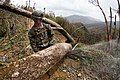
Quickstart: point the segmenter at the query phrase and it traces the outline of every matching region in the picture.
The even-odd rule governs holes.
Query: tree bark
[[[112,37],[112,39],[115,39],[116,29],[117,26],[115,25],[117,24],[116,21],[116,14],[115,16],[115,20],[114,25],[114,29]]]
[[[110,27],[109,32],[109,36],[111,40],[112,38],[112,10],[110,6],[110,25],[109,29]]]
[[[102,12],[102,14],[103,14],[106,26],[106,31],[107,41],[111,40],[109,38],[109,28],[107,19],[105,14],[103,10],[99,4],[98,5],[98,6]],[[97,1],[98,1],[99,0],[97,0]]]
[[[119,28],[118,39],[118,44],[120,41],[120,4],[119,0],[117,0],[118,2],[118,10],[119,22]]]
[[[100,5],[99,0],[90,0],[89,2],[96,6],[98,6],[102,13],[105,21],[106,29],[106,40],[109,41],[110,40],[109,33],[109,27],[107,19],[105,13]]]
[[[56,44],[50,47],[36,53],[31,55],[16,62],[9,65],[9,66],[2,69],[0,69],[0,80],[6,79],[11,80],[36,80],[42,77],[42,75],[43,75],[51,68],[63,58],[68,52],[72,50],[72,46],[70,44],[66,43],[60,43]]]

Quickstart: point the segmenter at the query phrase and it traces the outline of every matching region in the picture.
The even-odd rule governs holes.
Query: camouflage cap
[[[43,18],[43,12],[41,11],[37,11],[39,10],[35,11],[32,13],[32,16],[35,18]]]

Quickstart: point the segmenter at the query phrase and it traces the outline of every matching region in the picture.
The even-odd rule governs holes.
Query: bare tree
[[[26,8],[28,8],[28,1],[26,1]]]
[[[96,6],[98,6],[102,13],[103,14],[106,26],[106,38],[108,42],[110,40],[109,33],[109,27],[108,23],[105,12],[104,11],[99,2],[99,0],[89,0],[89,2]]]
[[[44,16],[46,12],[46,8],[44,8]]]
[[[117,12],[119,17],[119,29],[118,38],[118,42],[120,42],[120,4],[119,0],[117,0],[118,4],[118,8]]]
[[[110,24],[109,28],[110,27],[109,32],[110,40],[112,37],[112,17],[113,19],[112,14],[112,8],[110,6]]]
[[[36,3],[34,3],[33,8],[35,10]]]
[[[116,14],[115,16],[114,27],[112,38],[113,40],[115,38],[116,30]]]
[[[5,0],[4,3],[5,5],[9,5],[10,4],[10,0]]]
[[[29,0],[29,4],[28,6],[30,9],[30,5],[31,1]]]

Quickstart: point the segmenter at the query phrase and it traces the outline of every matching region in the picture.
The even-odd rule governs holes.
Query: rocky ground
[[[105,48],[107,48],[109,47],[109,43],[108,42],[96,44],[94,45],[82,47],[78,48],[78,49],[71,52],[72,55],[70,55],[63,60],[63,61],[52,68],[49,72],[45,74],[41,80],[120,80],[120,58],[116,56],[120,48],[119,49],[119,44],[115,44],[117,42],[113,41],[112,40],[112,45],[114,44],[114,48],[113,46],[111,47],[111,52],[109,54],[107,50],[105,52]],[[112,55],[115,54],[115,57]],[[115,51],[112,51],[113,50],[115,49]]]
[[[69,55],[68,55],[58,63],[44,75],[42,76],[44,77],[37,79],[40,80],[120,80],[120,59],[119,54],[120,50],[120,46],[117,42],[116,40],[112,40],[114,41],[107,42],[103,42],[96,44],[92,45],[88,45],[88,46],[80,44],[77,48],[69,53]]]

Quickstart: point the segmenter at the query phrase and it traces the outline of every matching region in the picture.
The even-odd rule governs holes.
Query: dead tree
[[[115,38],[116,30],[116,23],[117,25],[116,20],[116,14],[115,16],[114,27],[112,38],[113,40]]]
[[[22,8],[26,10],[28,9],[28,2],[26,0],[26,6]]]
[[[118,42],[120,42],[120,4],[119,0],[117,0],[118,4],[118,11],[117,11],[119,18],[119,29],[118,38]]]
[[[109,27],[108,23],[105,12],[104,11],[100,5],[99,0],[89,0],[89,2],[96,6],[98,6],[102,13],[103,14],[106,26],[106,38],[108,42],[110,40],[109,33]]]
[[[72,46],[70,44],[64,43],[59,43],[57,44],[56,44],[50,47],[38,52],[27,57],[10,64],[6,67],[2,69],[0,69],[0,80],[6,79],[11,80],[11,79],[16,80],[25,80],[23,79],[30,80],[38,80],[36,79],[43,80],[41,79],[40,79],[44,74],[57,63],[67,55],[67,53],[71,51],[72,50]],[[16,74],[16,72],[18,73],[20,74]]]
[[[10,4],[10,0],[5,0],[3,4],[8,5]]]
[[[46,12],[46,8],[42,9],[44,10],[44,16]]]
[[[112,10],[110,6],[110,25],[109,34],[111,40],[112,37]]]
[[[33,7],[34,11],[36,8],[35,7],[36,3],[34,3]]]
[[[30,0],[29,0],[29,4],[28,6],[30,9]]]

